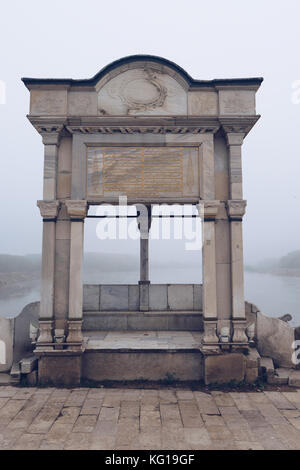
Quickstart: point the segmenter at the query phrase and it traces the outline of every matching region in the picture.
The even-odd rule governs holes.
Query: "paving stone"
[[[268,377],[268,383],[274,385],[287,385],[289,381],[289,376],[291,375],[292,369],[280,368],[276,369],[275,368],[274,375]]]
[[[213,397],[217,406],[221,406],[223,407],[228,406],[230,407],[235,405],[235,403],[233,399],[230,395],[229,393],[219,392],[221,391],[212,391],[211,394]]]
[[[292,370],[291,374],[289,376],[289,383],[288,381],[289,386],[294,387],[300,387],[300,370]]]
[[[266,391],[265,394],[278,409],[287,409],[285,410],[292,409],[296,409],[296,407],[283,393],[274,391]]]
[[[43,439],[43,435],[37,434],[23,434],[13,447],[13,450],[34,450],[38,449]]]
[[[193,400],[186,400],[182,401],[180,400],[178,404],[179,404],[180,413],[182,421],[184,427],[196,428],[201,427],[204,425],[203,420],[201,417],[199,410],[195,401]]]
[[[82,433],[87,433],[92,432],[95,426],[96,426],[97,418],[95,415],[80,415],[77,420],[73,428],[73,433],[77,432]]]

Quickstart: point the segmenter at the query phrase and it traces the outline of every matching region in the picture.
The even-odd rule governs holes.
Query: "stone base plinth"
[[[246,365],[246,359],[244,354],[236,353],[224,353],[226,354],[206,355],[204,359],[204,376],[205,384],[207,385],[216,383],[223,384],[229,383],[233,381],[237,382],[241,382],[245,379]]]
[[[63,351],[55,352],[57,353],[49,354],[45,353],[39,356],[38,367],[38,386],[76,386],[80,385],[81,379],[81,372],[82,354],[76,354]]]

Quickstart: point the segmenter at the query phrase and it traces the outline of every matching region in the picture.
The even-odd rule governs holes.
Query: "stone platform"
[[[115,331],[130,330],[141,331],[146,330],[165,331],[203,331],[203,312],[194,310],[186,311],[150,311],[146,312],[134,311],[86,311],[83,315],[83,330],[95,330],[99,331],[104,330]]]
[[[84,331],[85,352],[82,361],[82,379],[96,382],[109,381],[149,380],[154,381],[197,381],[203,379],[203,356],[200,350],[202,333],[195,331],[191,332],[185,331],[156,331],[150,330],[146,331]]]

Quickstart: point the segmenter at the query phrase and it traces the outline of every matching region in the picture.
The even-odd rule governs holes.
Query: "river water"
[[[292,325],[300,325],[300,277],[279,276],[252,272],[245,272],[245,299],[257,305],[264,314],[275,317],[288,313],[292,315],[293,318]],[[187,270],[182,268],[175,268],[170,269],[162,267],[158,268],[153,267],[150,271],[151,283],[201,283],[201,270],[193,267]],[[0,298],[0,316],[13,317],[19,314],[24,306],[30,302],[39,300],[39,289],[36,287],[24,295],[13,298]],[[89,273],[85,278],[85,283],[104,283],[109,284],[113,283],[136,284],[138,281],[138,271],[100,273]]]

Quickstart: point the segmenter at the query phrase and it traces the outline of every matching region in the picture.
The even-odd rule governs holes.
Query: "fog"
[[[199,0],[181,1],[177,0],[151,1],[122,0],[103,1],[53,0],[49,2],[12,0],[1,4],[0,27],[0,80],[6,85],[6,102],[0,105],[1,164],[0,173],[1,213],[0,252],[16,254],[37,253],[41,250],[41,219],[35,201],[42,198],[43,149],[41,138],[26,119],[29,108],[29,93],[21,81],[21,76],[89,78],[110,62],[124,56],[134,54],[152,54],[162,56],[175,62],[195,78],[204,79],[261,76],[265,79],[257,96],[257,112],[263,116],[244,142],[243,151],[244,198],[248,200],[244,226],[244,250],[246,263],[255,263],[264,258],[277,257],[299,248],[300,161],[299,152],[300,105],[293,93],[300,77],[299,60],[299,28],[300,0],[243,2],[236,0],[207,2]],[[95,235],[95,228],[92,223],[86,223],[85,249],[89,251],[99,250],[137,254],[138,244],[132,241],[99,241]],[[152,243],[153,260],[163,257],[171,259],[174,252],[188,261],[190,254],[185,254],[183,242],[173,240]]]

